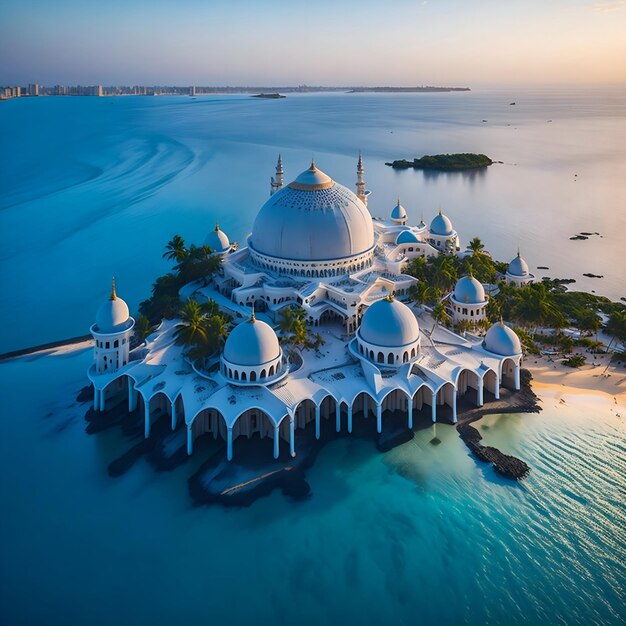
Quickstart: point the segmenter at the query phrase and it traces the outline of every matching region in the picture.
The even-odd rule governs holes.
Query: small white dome
[[[485,293],[483,285],[477,279],[472,276],[463,276],[457,281],[454,292],[454,298],[457,302],[471,304],[478,304],[486,301]]]
[[[223,355],[224,359],[232,364],[244,366],[259,366],[281,357],[281,349],[275,332],[267,323],[255,319],[253,315],[250,320],[238,324],[229,335],[225,343]]]
[[[360,337],[364,342],[378,346],[395,348],[414,343],[419,340],[419,325],[411,310],[404,304],[392,298],[384,298],[371,305],[364,314],[358,332]]]
[[[486,333],[483,343],[483,347],[490,352],[503,356],[515,356],[520,354],[522,350],[520,341],[518,335],[510,328],[502,322],[497,322]]]
[[[316,168],[314,161],[311,164],[310,168],[302,172],[293,182],[289,184],[289,187],[301,190],[316,190],[332,186],[333,181],[327,174]]]
[[[205,240],[204,244],[210,247],[213,252],[224,253],[230,249],[230,241],[226,234],[219,228],[219,224],[216,223],[215,229],[208,234]]]
[[[391,219],[398,221],[407,219],[407,214],[405,208],[400,204],[400,200],[398,199],[397,203],[392,210],[391,215]]]
[[[524,277],[529,275],[529,268],[525,260],[523,259],[518,251],[517,255],[510,263],[508,267],[508,273],[514,276]]]
[[[410,230],[405,230],[400,233],[396,239],[396,244],[400,244],[419,243],[417,236]]]
[[[96,331],[100,333],[109,334],[119,332],[125,330],[129,325],[130,319],[129,309],[125,301],[117,296],[115,290],[115,283],[113,280],[112,290],[109,299],[100,306],[96,315]]]
[[[453,234],[453,227],[451,222],[449,218],[440,211],[439,211],[438,215],[433,219],[430,225],[430,232],[433,234],[443,236],[448,236]]]

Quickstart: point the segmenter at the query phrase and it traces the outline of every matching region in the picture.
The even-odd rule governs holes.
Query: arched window
[[[234,370],[234,378],[235,380],[239,380],[239,374],[238,370]]]
[[[250,374],[250,381],[252,382],[256,381],[256,372],[254,371],[253,370]]]
[[[411,351],[411,358],[414,358],[416,354],[416,351],[414,347]]]
[[[274,366],[272,365],[269,369],[269,377],[273,377],[274,375]]]
[[[380,363],[384,363],[384,354],[381,352],[378,353],[377,361]]]
[[[241,374],[241,380],[243,381],[247,381],[247,375],[245,371],[244,370]]]
[[[260,376],[261,380],[262,379],[266,378],[266,370],[264,369],[262,369]]]
[[[408,360],[409,356],[407,351],[406,350],[403,354],[403,361],[405,364]]]
[[[394,362],[394,357],[393,353],[390,352],[388,355],[387,362],[389,364],[393,364]]]

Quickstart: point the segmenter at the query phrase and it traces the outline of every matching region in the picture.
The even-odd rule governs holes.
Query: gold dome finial
[[[116,290],[115,277],[112,277],[112,282],[110,298],[108,298],[112,301],[117,299],[116,292]]]
[[[255,305],[253,300],[251,314],[249,321],[249,322],[253,323],[256,321],[255,312]]]
[[[397,200],[397,206],[400,206],[400,199],[398,195]]]
[[[219,230],[219,222],[217,218],[216,219],[215,232],[218,232]]]
[[[312,154],[311,165],[309,169],[311,170],[309,171],[316,171],[316,166],[314,158],[314,154]]]

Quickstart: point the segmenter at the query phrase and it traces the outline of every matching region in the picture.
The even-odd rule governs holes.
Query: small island
[[[350,89],[348,93],[432,93],[463,92],[470,91],[470,87],[448,87],[426,86],[404,87],[382,86],[376,87],[354,87]]]
[[[492,159],[483,154],[465,153],[458,153],[454,154],[426,155],[420,158],[415,158],[411,161],[405,159],[395,160],[385,164],[395,169],[406,169],[410,168],[427,170],[448,171],[460,171],[472,169],[484,168],[495,163]]]
[[[277,92],[273,93],[262,93],[253,95],[252,97],[256,98],[271,99],[277,99],[286,98],[286,96]]]

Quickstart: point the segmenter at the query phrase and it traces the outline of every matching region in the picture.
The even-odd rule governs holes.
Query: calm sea
[[[278,152],[283,155],[287,181],[308,167],[313,153],[319,167],[347,186],[354,187],[357,152],[363,151],[373,216],[387,216],[399,195],[414,224],[423,215],[428,222],[440,207],[450,216],[464,243],[479,235],[496,258],[510,261],[519,245],[531,267],[548,266],[536,274],[576,279],[575,287],[618,298],[626,296],[626,266],[623,260],[626,226],[626,90],[476,92],[444,94],[335,94],[293,95],[281,100],[260,100],[246,96],[74,98],[27,98],[0,103],[0,258],[3,288],[0,297],[0,327],[12,329],[0,337],[0,352],[86,333],[101,300],[107,295],[113,273],[118,279],[119,291],[135,311],[139,302],[148,296],[153,279],[168,269],[161,257],[164,245],[176,232],[199,244],[217,220],[233,241],[245,242],[255,216],[267,196]],[[391,170],[384,161],[430,153],[481,152],[501,162],[480,173],[444,174]],[[583,242],[568,239],[580,231],[600,233]],[[585,278],[583,272],[605,276],[601,279]]]
[[[278,492],[246,509],[193,508],[185,480],[204,459],[200,453],[174,472],[156,473],[142,460],[118,480],[107,477],[107,464],[131,446],[115,429],[93,437],[85,434],[82,408],[73,402],[92,357],[87,349],[54,356],[32,356],[0,364],[0,621],[4,624],[381,624],[620,624],[626,619],[626,421],[623,408],[582,394],[563,403],[545,395],[542,414],[488,417],[481,426],[486,441],[526,460],[533,470],[524,484],[508,483],[471,457],[452,426],[438,424],[389,454],[378,454],[371,442],[342,440],[327,446],[308,475],[312,498],[297,505]],[[446,209],[465,241],[478,234],[497,258],[513,257],[518,243],[531,265],[549,265],[548,275],[577,278],[577,284],[615,298],[625,295],[622,251],[626,221],[626,92],[576,91],[398,95],[306,95],[268,102],[243,97],[179,98],[46,98],[0,103],[2,326],[2,350],[85,333],[114,273],[132,309],[149,293],[149,283],[167,267],[160,257],[164,243],[175,231],[198,243],[217,217],[232,239],[242,241],[267,193],[277,151],[282,152],[288,179],[308,165],[312,151],[319,166],[348,187],[355,182],[355,153],[364,152],[373,215],[386,215],[399,195],[414,221]],[[392,158],[453,151],[480,151],[505,162],[473,176],[394,172],[383,163]],[[580,230],[601,233],[587,241],[569,241]],[[601,280],[582,282],[585,271],[605,275]]]

